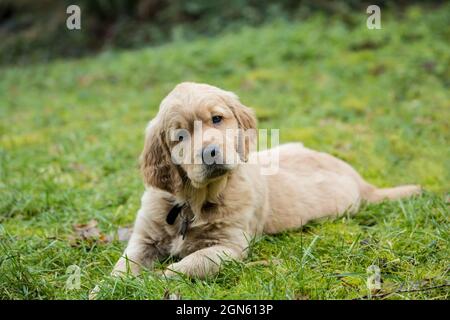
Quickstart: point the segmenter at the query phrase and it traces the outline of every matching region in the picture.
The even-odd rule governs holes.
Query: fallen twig
[[[446,282],[446,284],[428,287],[416,289],[402,290],[402,289],[391,291],[393,292],[379,294],[371,295],[366,295],[362,297],[353,300],[358,300],[370,298],[384,298],[393,294],[399,293],[403,293],[416,292],[432,290],[450,286],[450,284]]]

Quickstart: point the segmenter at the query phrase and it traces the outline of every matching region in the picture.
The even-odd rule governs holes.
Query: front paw
[[[182,270],[181,266],[177,263],[172,263],[174,264],[169,265],[166,269],[160,272],[161,275],[166,278],[171,279],[178,277],[181,277],[184,273]]]
[[[135,262],[126,258],[123,257],[122,256],[116,264],[111,273],[112,276],[117,277],[122,277],[128,274],[137,275],[140,273],[140,266]]]

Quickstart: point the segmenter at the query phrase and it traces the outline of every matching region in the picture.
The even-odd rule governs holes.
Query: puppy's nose
[[[202,159],[203,163],[209,165],[214,164],[218,164],[221,158],[219,146],[215,144],[211,144],[202,149]]]

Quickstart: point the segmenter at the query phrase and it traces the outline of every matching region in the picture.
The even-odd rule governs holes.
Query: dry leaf
[[[97,228],[98,222],[92,218],[88,223],[84,224],[73,224],[74,234],[68,237],[69,241],[72,246],[79,246],[81,242],[85,241],[92,242],[106,243],[111,242],[112,238],[100,232],[101,231]]]
[[[100,236],[100,232],[98,228],[97,229],[98,222],[95,220],[91,220],[86,224],[74,224],[73,227],[75,231],[80,238],[87,239]]]

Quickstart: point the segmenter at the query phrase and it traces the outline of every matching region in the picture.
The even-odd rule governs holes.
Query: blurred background
[[[224,32],[236,30],[245,25],[257,26],[278,19],[285,19],[293,21],[300,21],[317,14],[341,18],[349,27],[360,22],[352,13],[359,12],[364,15],[367,7],[371,4],[376,4],[383,9],[388,9],[400,16],[405,12],[407,6],[420,3],[423,7],[434,8],[446,2],[437,0],[429,1],[410,1],[406,0],[392,1],[385,0],[373,1],[346,0],[338,1],[314,0],[219,0],[215,1],[205,0],[68,0],[0,0],[0,64],[46,61],[56,57],[78,57],[113,48],[136,48],[164,43],[179,38],[192,39],[198,36],[213,36]],[[71,3],[80,6],[82,13],[82,32],[71,32],[63,27],[67,18],[66,9]]]

